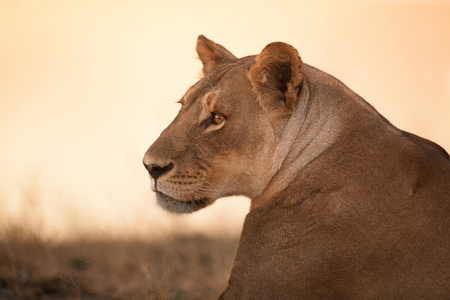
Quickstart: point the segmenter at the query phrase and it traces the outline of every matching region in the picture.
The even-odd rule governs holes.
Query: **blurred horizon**
[[[127,236],[159,236],[175,231],[214,233],[237,235],[249,206],[249,199],[237,197],[222,199],[210,207],[193,215],[173,216],[161,211],[156,205],[147,174],[141,163],[145,151],[177,114],[179,106],[175,103],[200,76],[201,64],[196,58],[195,47],[197,37],[200,33],[224,46],[239,57],[258,53],[271,41],[284,41],[297,48],[304,61],[338,78],[372,105],[397,127],[431,140],[450,151],[450,1],[362,1],[358,0],[334,1],[230,1],[223,3],[217,1],[105,0],[56,1],[44,0],[11,1],[0,1],[0,145],[0,231],[12,224],[20,224],[57,239],[89,235],[104,237]]]

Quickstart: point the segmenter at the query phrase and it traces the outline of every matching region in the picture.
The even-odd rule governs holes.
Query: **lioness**
[[[365,101],[335,78],[302,62],[296,49],[285,43],[277,42],[267,45],[259,55],[237,58],[222,46],[200,35],[197,44],[197,52],[203,64],[204,77],[192,86],[179,101],[182,106],[178,115],[145,154],[144,163],[151,177],[152,188],[161,207],[173,213],[190,213],[205,207],[224,196],[243,195],[251,199],[250,211],[246,218],[227,287],[219,299],[312,299],[317,298],[388,299],[450,299],[450,157],[444,149],[432,142],[396,128]]]

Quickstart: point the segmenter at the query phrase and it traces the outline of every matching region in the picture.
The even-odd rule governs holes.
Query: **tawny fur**
[[[251,199],[250,211],[246,217],[241,237],[229,278],[229,284],[219,299],[448,299],[450,294],[450,160],[446,151],[434,143],[396,128],[366,102],[335,78],[302,62],[294,47],[280,42],[270,44],[258,55],[238,59],[221,46],[200,35],[197,50],[204,67],[205,77],[192,86],[180,102],[184,105],[175,119],[145,154],[144,163],[152,175],[153,188],[162,207],[176,213],[189,213],[208,206],[221,196],[244,195]],[[219,124],[213,123],[215,113],[226,118]]]

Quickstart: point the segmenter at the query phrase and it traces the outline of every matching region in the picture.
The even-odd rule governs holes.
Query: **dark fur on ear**
[[[197,41],[197,45],[196,49],[200,59],[203,64],[203,72],[205,76],[208,73],[218,64],[231,60],[236,60],[237,58],[230,52],[222,46],[208,39],[204,36],[200,35]]]
[[[268,44],[259,55],[255,59],[255,64],[251,67],[248,75],[261,106],[266,111],[277,110],[288,114],[292,114],[297,103],[297,98],[300,91],[303,78],[303,64],[299,55],[296,49],[290,45],[280,42]]]

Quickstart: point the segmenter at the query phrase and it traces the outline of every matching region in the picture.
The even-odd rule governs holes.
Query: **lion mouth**
[[[199,210],[213,203],[211,200],[204,198],[194,200],[186,201],[179,200],[171,197],[156,190],[156,197],[158,205],[167,211],[174,213],[181,214],[185,214],[194,212]]]

